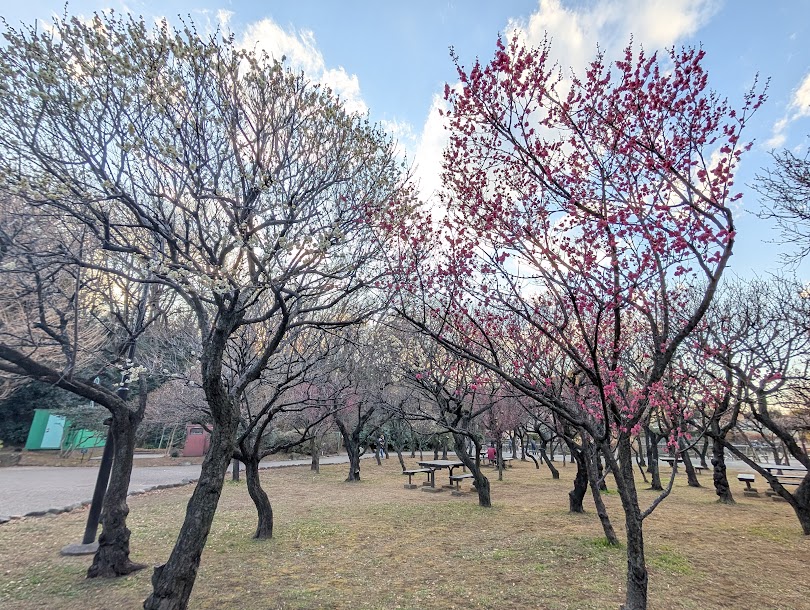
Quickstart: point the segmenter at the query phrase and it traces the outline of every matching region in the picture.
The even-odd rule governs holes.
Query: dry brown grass
[[[493,509],[479,509],[475,494],[462,497],[404,489],[395,458],[380,466],[365,460],[361,484],[344,484],[346,466],[324,466],[319,476],[302,467],[263,471],[265,486],[274,503],[277,536],[268,542],[251,540],[255,517],[244,484],[227,484],[204,556],[190,608],[312,609],[589,608],[616,608],[622,600],[625,564],[624,549],[606,548],[596,514],[572,515],[567,512],[567,494],[574,471],[569,464],[561,481],[553,481],[546,470],[536,471],[531,463],[519,463],[507,471],[504,482],[492,481]],[[680,474],[675,492],[646,522],[651,608],[728,608],[809,609],[807,565],[810,561],[810,539],[803,536],[789,505],[739,496],[737,507],[717,505],[712,488],[690,489]],[[0,525],[0,608],[80,610],[138,608],[150,590],[151,570],[113,581],[86,581],[83,576],[90,559],[59,557],[60,546],[80,539],[86,512],[23,520]],[[130,499],[133,559],[155,564],[165,561],[177,534],[191,487],[158,491]],[[623,523],[616,493],[605,496],[617,530]],[[640,491],[645,503],[654,497],[654,492]],[[711,478],[703,474],[702,481],[709,487]]]

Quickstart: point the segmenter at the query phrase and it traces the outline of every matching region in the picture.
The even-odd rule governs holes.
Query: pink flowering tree
[[[733,174],[747,146],[740,140],[743,127],[765,98],[751,90],[737,110],[708,89],[702,49],[671,50],[659,58],[629,46],[619,60],[610,64],[602,54],[568,84],[549,59],[549,43],[529,49],[516,38],[507,44],[499,40],[493,61],[467,69],[457,63],[460,85],[446,88],[450,142],[444,155],[445,212],[433,255],[421,262],[432,271],[419,273],[420,282],[429,282],[434,311],[410,310],[409,318],[449,349],[483,365],[590,435],[614,475],[625,518],[628,563],[625,607],[634,610],[647,607],[648,574],[644,558],[643,521],[664,497],[642,509],[634,481],[631,442],[652,408],[675,412],[679,407],[666,387],[665,376],[676,353],[704,316],[731,255],[735,237]],[[556,379],[570,387],[562,392],[548,392],[558,372],[541,370],[543,349],[566,355],[572,373]]]

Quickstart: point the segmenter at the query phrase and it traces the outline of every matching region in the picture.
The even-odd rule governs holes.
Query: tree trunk
[[[607,485],[605,479],[605,475],[601,457],[596,453],[593,459],[593,463],[596,467],[596,472],[598,476],[597,483],[600,491],[607,491]]]
[[[540,451],[541,457],[549,469],[551,473],[554,480],[558,480],[560,477],[560,473],[553,464],[551,460],[546,452],[546,442],[541,439],[540,446]],[[553,457],[553,444],[552,446],[552,459]]]
[[[446,436],[443,435],[441,438],[442,450],[442,458],[440,459],[447,460],[448,458],[448,445]]]
[[[713,482],[718,498],[718,503],[731,504],[735,504],[727,477],[725,461],[725,449],[722,438],[713,437],[712,448]]]
[[[625,435],[620,435],[617,443],[618,453],[618,473],[614,467],[614,474],[625,515],[627,542],[627,571],[625,610],[646,610],[647,606],[648,582],[648,574],[645,562],[642,520],[635,484],[630,439]]]
[[[797,499],[797,503],[793,507],[802,528],[803,534],[810,537],[810,475],[807,475],[804,482],[793,496]],[[804,490],[803,496],[801,493],[802,486]]]
[[[481,446],[477,441],[473,440],[475,447],[475,457],[469,456],[464,449],[465,436],[457,433],[453,433],[454,447],[457,455],[473,476],[473,484],[477,491],[480,507],[491,508],[490,484],[488,479],[482,472],[480,466],[480,454]]]
[[[354,482],[360,480],[360,446],[359,431],[350,433],[347,427],[337,418],[335,420],[344,443],[344,447],[346,451],[349,462],[349,472],[345,482]]]
[[[685,449],[685,443],[682,437],[679,441],[679,446],[681,450],[681,456],[687,476],[688,485],[691,487],[702,487],[699,481],[687,449]]]
[[[658,448],[658,441],[661,437],[647,428],[645,430],[645,438],[647,439],[648,457],[647,461],[648,471],[651,475],[650,490],[663,491],[663,487],[660,476]]]
[[[645,459],[645,455],[644,457],[645,452],[641,442],[641,437],[640,434],[637,438],[638,452],[637,450],[638,462],[639,466],[645,469],[647,465]]]
[[[345,482],[355,482],[360,481],[360,464],[359,445],[351,443],[347,443],[346,446],[347,455],[349,460],[349,472]]]
[[[110,479],[103,502],[103,512],[101,518],[102,532],[98,540],[99,545],[87,574],[87,578],[122,576],[144,568],[146,564],[132,563],[129,558],[130,531],[126,526],[126,521],[129,511],[127,503],[127,494],[132,470],[137,426],[142,417],[142,413],[134,413],[127,411],[113,412],[111,427],[114,454]]]
[[[320,465],[320,446],[314,436],[310,442],[311,462],[310,469],[316,473],[319,473]]]
[[[224,478],[234,450],[237,425],[237,418],[229,412],[213,427],[210,446],[202,465],[200,477],[187,507],[185,518],[175,545],[166,564],[156,567],[152,577],[153,593],[144,601],[144,610],[185,610],[195,581],[200,562],[224,483]],[[218,407],[232,412],[232,405]]]
[[[232,480],[238,482],[240,479],[240,462],[237,458],[233,458],[232,463]]]
[[[404,460],[401,447],[397,446],[396,449],[398,460],[403,471],[407,469]]]
[[[256,508],[258,520],[256,532],[253,537],[256,539],[268,539],[272,538],[273,528],[273,511],[271,503],[266,493],[262,488],[259,476],[259,461],[255,459],[245,461],[246,473],[246,480],[248,492]]]
[[[608,515],[606,507],[602,498],[597,478],[598,474],[598,470],[597,463],[599,459],[596,446],[589,440],[583,431],[583,450],[588,461],[586,465],[589,482],[596,510],[604,531],[607,540],[610,545],[615,546],[620,544]]]
[[[709,438],[705,437],[701,451],[699,452],[701,467],[707,469],[708,469],[707,458],[708,449],[709,445]]]
[[[588,485],[588,475],[584,457],[582,451],[571,443],[567,444],[577,466],[577,470],[574,481],[574,487],[569,493],[569,511],[575,513],[584,513],[583,501],[587,491]]]

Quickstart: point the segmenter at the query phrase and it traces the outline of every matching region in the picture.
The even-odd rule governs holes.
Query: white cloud
[[[266,51],[270,57],[279,60],[285,57],[285,64],[303,71],[308,78],[328,86],[344,103],[348,111],[364,114],[368,108],[363,100],[357,75],[347,73],[343,67],[327,68],[323,55],[317,47],[314,33],[309,30],[302,30],[289,32],[270,19],[264,19],[247,26],[240,44],[245,48]]]
[[[384,119],[379,122],[382,128],[395,139],[397,146],[397,154],[404,159],[407,155],[410,160],[409,152],[411,156],[418,146],[418,138],[411,124],[406,121]]]
[[[808,73],[798,87],[793,96],[789,108],[793,110],[795,118],[801,117],[810,116],[810,73]]]
[[[435,94],[420,136],[415,156],[415,176],[418,180],[420,193],[423,200],[428,201],[432,199],[441,188],[441,171],[443,152],[448,142],[448,134],[444,127],[446,117],[440,116],[439,111],[447,108],[442,95]]]
[[[218,22],[223,31],[228,31],[231,29],[229,27],[230,21],[235,12],[223,9],[219,9],[216,14]]]
[[[349,75],[342,66],[337,68],[325,70],[322,73],[320,80],[323,84],[331,88],[345,103],[345,107],[348,112],[354,113],[364,114],[369,110],[362,98],[358,77],[354,74]]]
[[[561,0],[539,0],[538,10],[526,21],[512,20],[507,27],[510,36],[515,30],[528,44],[540,44],[546,34],[552,41],[552,53],[563,68],[572,67],[579,72],[594,57],[597,46],[606,52],[608,58],[613,57],[627,45],[631,37],[650,51],[672,46],[679,40],[696,32],[717,12],[720,3],[716,0],[603,0],[584,6],[563,6]]]
[[[772,137],[765,142],[768,147],[778,148],[784,145],[787,139],[787,130],[791,123],[801,118],[810,117],[810,74],[808,72],[795,90],[788,105],[786,114],[772,125]]]

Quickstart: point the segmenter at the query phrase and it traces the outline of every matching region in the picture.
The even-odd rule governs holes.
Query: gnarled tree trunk
[[[573,489],[569,493],[569,508],[570,512],[579,513],[584,513],[583,501],[587,491],[588,485],[588,474],[584,456],[582,450],[574,443],[566,439],[566,443],[577,466],[577,471],[575,476]]]
[[[735,504],[727,477],[725,461],[725,450],[722,438],[714,437],[712,443],[712,456],[711,460],[713,467],[713,482],[719,503],[730,504]]]
[[[200,477],[188,505],[185,518],[176,543],[166,564],[156,567],[152,577],[153,592],[144,602],[144,610],[185,610],[196,578],[202,552],[205,546],[223,486],[226,472],[234,451],[238,420],[236,410],[229,407],[223,407],[233,414],[231,418],[225,417],[213,427],[210,447],[202,466]]]
[[[310,470],[319,473],[320,463],[320,452],[321,454],[320,444],[314,436],[310,442],[311,461]]]
[[[103,502],[102,531],[98,541],[99,547],[87,572],[87,578],[122,576],[146,567],[145,564],[134,563],[129,560],[130,531],[126,526],[126,521],[129,511],[127,500],[128,487],[132,469],[136,430],[143,416],[143,410],[132,411],[121,409],[113,412],[111,427],[114,454],[111,475]],[[143,384],[141,398],[144,408],[146,400],[145,384]]]
[[[482,472],[480,466],[480,457],[481,445],[477,440],[471,439],[475,447],[475,453],[474,457],[469,455],[464,448],[466,438],[463,434],[453,433],[454,446],[456,454],[473,476],[473,484],[477,491],[479,502],[479,506],[489,508],[491,505],[490,484],[488,479]]]
[[[259,476],[259,461],[255,459],[250,459],[245,462],[246,472],[246,479],[248,492],[255,505],[258,519],[256,531],[253,538],[260,539],[267,539],[272,538],[273,530],[273,511],[272,506],[266,493],[262,488]]]
[[[660,470],[658,462],[659,458],[658,449],[658,441],[662,436],[655,433],[649,427],[645,427],[645,437],[647,445],[647,452],[648,456],[647,463],[648,471],[651,475],[650,489],[658,491],[663,491],[663,487],[660,476]]]
[[[679,441],[679,446],[681,450],[681,455],[687,476],[687,482],[690,487],[702,487],[699,481],[694,467],[687,449],[686,450],[684,441],[682,437]]]

